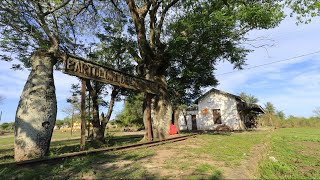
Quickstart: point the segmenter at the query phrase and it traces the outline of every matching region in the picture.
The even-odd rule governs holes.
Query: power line
[[[309,53],[296,56],[289,58],[276,61],[275,61],[268,63],[258,65],[247,68],[246,68],[239,70],[232,71],[220,74],[215,75],[215,76],[219,76],[229,74],[236,72],[241,71],[252,69],[264,66],[273,64],[277,63],[291,60],[306,56],[307,56],[320,53],[320,50],[317,51]]]

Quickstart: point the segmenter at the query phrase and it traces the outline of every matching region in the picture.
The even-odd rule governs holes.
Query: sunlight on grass
[[[265,160],[260,163],[259,168],[260,173],[262,179],[320,179],[320,151],[319,153],[320,145],[320,129],[310,128],[289,128],[287,129],[280,129],[275,132],[272,136],[272,140],[270,150]],[[275,160],[271,161],[270,159],[271,155]]]
[[[246,158],[249,154],[254,145],[261,143],[266,136],[268,132],[253,132],[249,133],[241,133],[226,135],[215,135],[209,134],[198,136],[199,140],[198,145],[201,147],[195,148],[190,148],[186,151],[190,151],[194,153],[194,155],[199,156],[203,155],[208,156],[213,159],[217,161],[225,161],[227,165],[236,166],[234,165],[239,165],[240,161]]]

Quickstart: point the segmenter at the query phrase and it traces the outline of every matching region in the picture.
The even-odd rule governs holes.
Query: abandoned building
[[[235,95],[219,90],[213,88],[209,91],[200,97],[195,101],[195,106],[185,109],[179,114],[178,125],[179,130],[231,130],[229,131],[238,130],[244,130],[250,128],[256,127],[256,120],[259,114],[264,112],[263,108],[256,104],[250,104],[246,102],[239,96]]]

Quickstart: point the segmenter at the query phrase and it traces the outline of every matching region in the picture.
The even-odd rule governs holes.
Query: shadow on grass
[[[150,151],[133,151],[129,152],[116,152],[105,154],[90,155],[83,157],[78,157],[66,159],[59,162],[51,162],[32,165],[17,166],[17,165],[4,166],[0,167],[0,175],[1,179],[70,179],[99,179],[103,178],[112,179],[142,179],[140,178],[149,179],[159,179],[159,174],[155,173],[157,172],[151,173],[147,172],[145,168],[141,164],[135,161],[140,160],[154,156],[154,152]]]
[[[91,141],[86,141],[86,148],[87,150],[100,148],[113,147],[136,143],[140,141],[143,136],[144,135],[125,135],[121,136],[112,136],[108,138],[106,138],[106,143],[104,144]],[[78,152],[80,151],[80,139],[69,139],[71,140],[67,140],[55,141],[51,142],[50,152],[50,156],[54,156],[63,154],[67,153]],[[14,160],[14,149],[10,148],[6,148],[8,149],[0,149],[0,162],[13,162]]]

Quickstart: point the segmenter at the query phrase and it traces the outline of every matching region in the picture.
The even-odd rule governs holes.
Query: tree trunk
[[[73,135],[73,131],[74,117],[74,104],[72,104],[72,112],[71,125],[71,137]]]
[[[168,96],[166,79],[164,75],[157,78],[156,77],[156,81],[160,83],[160,86],[159,90],[160,92],[158,96],[155,96],[153,103],[152,112],[152,121],[153,137],[159,139],[165,139],[169,137],[170,125],[172,121],[172,108],[170,100]]]
[[[92,108],[93,118],[92,122],[93,128],[93,140],[99,141],[103,141],[104,137],[104,134],[102,134],[101,129],[101,125],[99,117],[99,110],[98,99],[98,95],[96,90],[93,90],[92,97]],[[93,87],[96,88],[96,87],[97,86]]]
[[[53,130],[55,123],[57,111],[57,105],[54,82],[53,75],[53,67],[57,59],[46,51],[36,51],[31,57],[32,65],[32,69],[23,90],[16,113],[15,122],[15,160],[18,161],[26,160],[36,158],[41,158],[48,154]]]
[[[88,118],[87,133],[88,133],[87,137],[90,138],[90,127],[91,115],[90,106],[91,108],[90,99],[90,94],[89,92],[88,105],[88,117],[90,118]]]
[[[107,123],[106,121],[107,121],[105,116],[103,112],[101,114],[101,119],[100,117],[101,121],[100,129],[99,130],[102,135],[103,133],[103,138],[99,140],[102,142],[105,142],[104,136],[105,132],[105,128]]]
[[[101,127],[102,125],[101,129],[103,132],[104,135],[106,126],[110,120],[113,110],[114,106],[115,100],[119,92],[119,88],[117,87],[113,87],[112,93],[111,94],[111,98],[109,104],[108,111],[106,117],[103,119],[102,120]]]
[[[83,78],[81,81],[82,81],[81,90],[81,111],[80,109],[81,117],[81,134],[80,147],[80,151],[84,151],[85,149],[85,121],[86,115],[85,117],[86,112],[85,114],[86,109],[85,106],[86,90],[86,82]]]
[[[176,127],[178,131],[179,134],[180,132],[178,125],[179,116],[182,110],[180,108],[176,108],[174,111],[174,124]]]

